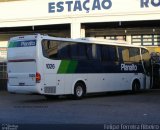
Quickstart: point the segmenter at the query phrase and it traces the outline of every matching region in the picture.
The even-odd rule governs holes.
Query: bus
[[[41,94],[48,98],[52,98],[61,95],[73,95],[76,99],[80,99],[87,94],[92,93],[119,91],[130,90],[136,92],[150,88],[150,55],[148,50],[144,47],[140,46],[136,46],[128,44],[124,41],[108,40],[104,40],[89,38],[74,39],[53,37],[46,35],[37,34],[35,35],[30,35],[20,36],[14,37],[9,40],[7,56],[8,91],[12,93],[35,94]]]

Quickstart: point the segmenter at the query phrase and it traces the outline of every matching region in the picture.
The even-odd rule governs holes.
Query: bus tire
[[[140,91],[140,84],[139,80],[134,80],[132,84],[132,93],[136,93]]]
[[[75,84],[74,91],[74,99],[82,99],[84,96],[86,92],[85,85],[83,82],[78,82]]]

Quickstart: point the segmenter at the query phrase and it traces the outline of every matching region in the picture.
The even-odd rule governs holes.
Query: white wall
[[[58,24],[62,24],[71,23],[71,38],[85,37],[82,33],[81,27],[81,23],[105,22],[122,21],[146,20],[156,20],[160,19],[160,0],[152,0],[153,3],[151,3],[151,0],[18,0],[20,1],[6,2],[0,2],[0,27],[9,27],[28,26],[43,25]],[[67,4],[67,2],[71,2],[71,5]],[[145,2],[148,1],[149,3]]]
[[[22,26],[35,25],[57,24],[64,23],[71,23],[75,20],[72,19],[77,19],[80,23],[85,22],[98,22],[119,21],[144,20],[150,20],[159,19],[160,13],[160,1],[158,0],[152,0],[155,2],[153,3],[140,4],[143,3],[148,0],[78,0],[81,2],[75,4],[75,0],[21,0],[23,1],[5,2],[0,2],[0,27]],[[56,4],[61,1],[65,2],[68,1],[73,1],[73,4],[71,4],[71,11],[68,11],[68,7],[66,3],[64,6],[60,6],[64,8],[64,10],[60,12],[56,11],[58,9],[56,5],[55,7],[55,13],[54,10],[53,1]],[[51,13],[48,12],[49,8],[49,4],[50,2],[52,6]],[[80,7],[79,4],[81,5],[83,11],[79,11]],[[103,7],[107,8],[109,9],[104,9]],[[89,10],[85,10],[86,7]],[[73,7],[78,7],[79,8],[75,8]]]

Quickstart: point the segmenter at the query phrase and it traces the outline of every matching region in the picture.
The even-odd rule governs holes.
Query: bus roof
[[[49,36],[43,36],[44,39],[48,39],[47,38],[55,40],[59,40],[68,41],[75,42],[88,43],[99,44],[112,45],[121,46],[132,47],[136,47],[143,48],[147,49],[147,48],[143,46],[133,45],[128,43],[128,42],[121,40],[109,40],[105,39],[91,38],[79,38],[75,39],[69,38],[53,37]]]
[[[132,47],[136,47],[148,49],[146,47],[140,46],[129,44],[125,41],[119,40],[109,40],[105,39],[89,38],[79,38],[75,39],[69,38],[56,37],[45,35],[40,34],[36,34],[34,35],[28,35],[20,36],[12,37],[10,40],[10,41],[15,40],[31,39],[35,39],[39,38],[44,39],[56,40],[61,41],[59,40],[66,41],[74,42],[87,43],[99,44],[112,45],[121,46]]]

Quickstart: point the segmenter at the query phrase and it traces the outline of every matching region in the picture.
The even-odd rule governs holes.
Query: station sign
[[[77,22],[98,22],[117,21],[121,21],[144,20],[155,20],[159,19],[160,11],[160,0],[19,0],[11,2],[1,2],[0,7],[0,15],[1,13],[0,21],[1,27],[10,26],[21,26],[34,25],[53,24],[73,23],[73,18],[79,18]],[[98,16],[98,21],[94,18]],[[99,17],[103,17],[103,19],[101,18]],[[66,19],[68,19],[67,23]],[[52,19],[57,19],[55,20]]]
[[[132,12],[136,13],[148,10],[148,11],[159,10],[160,8],[160,0],[136,0],[132,1],[126,0],[89,0],[59,0],[57,1],[50,1],[48,4],[48,13],[53,14],[59,14],[66,13],[70,14],[77,13],[84,13],[88,14],[93,12],[96,13],[104,12],[107,14],[105,15],[112,13],[128,13],[126,12],[131,13]]]

